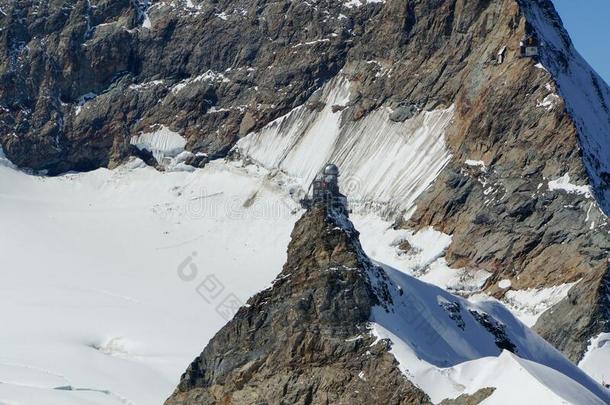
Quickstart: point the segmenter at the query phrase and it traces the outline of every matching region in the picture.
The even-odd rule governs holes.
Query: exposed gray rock
[[[195,154],[193,155],[188,157],[185,162],[188,165],[198,168],[203,168],[210,161],[207,155],[203,154]]]
[[[397,361],[389,351],[389,341],[378,341],[370,334],[368,324],[372,306],[387,302],[388,296],[371,283],[368,274],[372,265],[362,253],[357,232],[338,214],[331,213],[321,204],[317,204],[298,221],[293,231],[285,266],[270,288],[254,296],[210,342],[182,377],[179,386],[165,404],[425,404],[430,403],[427,395],[410,383],[397,367]]]
[[[507,350],[514,353],[517,353],[516,346],[508,338],[506,334],[506,330],[505,326],[497,322],[497,321],[487,314],[474,311],[469,311],[478,322],[491,334],[495,337],[495,342],[499,349],[503,350]]]
[[[469,395],[468,394],[464,394],[455,399],[447,399],[442,401],[439,405],[477,405],[481,403],[491,396],[495,392],[495,388],[484,388],[479,390],[473,394]]]
[[[388,119],[403,121],[416,112],[454,106],[456,114],[446,139],[454,159],[420,200],[408,226],[418,228],[430,226],[454,236],[446,257],[451,266],[486,270],[492,273],[484,289],[499,298],[506,290],[497,288],[497,282],[508,277],[515,289],[545,287],[592,278],[598,287],[580,286],[582,294],[595,294],[606,271],[610,239],[607,218],[586,196],[548,190],[548,181],[569,173],[574,184],[589,184],[595,161],[584,151],[589,166],[585,167],[578,127],[560,96],[551,110],[537,105],[549,95],[561,92],[550,72],[536,67],[536,60],[516,57],[518,44],[527,27],[527,9],[536,4],[569,45],[550,0],[392,0],[349,8],[337,0],[288,1],[238,0],[161,2],[153,0],[150,7],[128,0],[0,0],[0,51],[7,56],[0,61],[0,144],[9,158],[20,166],[57,173],[117,165],[133,153],[156,165],[145,153],[130,147],[130,138],[161,123],[187,137],[187,149],[197,154],[186,162],[197,167],[227,154],[237,139],[310,100],[306,108],[320,110],[314,92],[341,71],[351,79],[353,92],[348,104],[354,121],[383,106],[393,110]],[[574,359],[589,340],[606,314],[565,306],[558,314],[581,312],[568,318],[564,326],[579,343],[570,343],[547,314],[539,323],[540,332]],[[593,77],[591,82],[607,112],[606,85]],[[486,172],[463,164],[468,159],[483,159],[488,165]],[[553,52],[553,64],[568,68],[568,56]],[[596,187],[610,187],[610,175],[602,169]],[[496,64],[497,51],[506,47],[504,63]],[[585,299],[592,304],[600,301],[595,295]]]
[[[448,314],[451,319],[456,322],[456,324],[460,329],[465,330],[465,323],[461,313],[461,305],[457,302],[443,302],[439,304]],[[474,318],[479,320],[478,315]]]
[[[593,205],[593,201],[581,195],[567,193],[561,190],[549,191],[548,183],[539,172],[528,177],[502,177],[501,172],[489,167],[486,172],[465,165],[450,164],[422,200],[422,207],[411,219],[412,225],[433,224],[438,228],[453,235],[453,242],[447,253],[447,259],[455,267],[476,267],[483,268],[493,273],[486,286],[492,294],[502,294],[496,283],[503,279],[511,279],[513,289],[537,288],[578,281],[587,274],[606,269],[606,253],[610,248],[605,215]],[[597,224],[597,229],[591,230],[591,224]]]
[[[606,333],[610,332],[610,277],[608,272],[600,271],[589,274],[585,279],[570,290],[567,297],[542,315],[534,327],[535,331],[556,347],[560,348],[568,358],[577,363],[581,360],[588,346],[590,339],[601,333]]]
[[[389,117],[391,121],[399,122],[403,122],[415,116],[419,111],[417,107],[413,105],[403,105],[396,107],[392,112]]]
[[[335,1],[318,1],[314,4],[288,1],[192,1],[178,0],[171,3],[152,1],[149,8],[128,0],[75,0],[42,2],[35,0],[0,0],[1,52],[9,56],[0,62],[0,143],[10,159],[20,166],[48,170],[52,174],[73,170],[86,170],[119,164],[128,156],[130,137],[158,124],[165,125],[187,137],[189,151],[206,153],[212,159],[225,155],[239,137],[301,104],[317,89],[343,67],[348,50],[365,31],[365,24],[380,10],[381,5],[349,9]]]

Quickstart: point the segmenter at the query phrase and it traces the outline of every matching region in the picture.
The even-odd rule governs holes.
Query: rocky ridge
[[[505,398],[507,386],[513,389],[514,381],[498,376],[494,367],[504,367],[507,374],[535,370],[528,393],[535,396],[545,392],[570,401],[577,397],[588,403],[601,403],[610,399],[610,394],[546,342],[518,321],[500,304],[490,302],[478,305],[408,276],[384,265],[372,262],[364,253],[359,242],[359,235],[346,215],[318,202],[305,212],[293,229],[284,267],[270,287],[252,297],[212,339],[184,373],[177,388],[165,404],[424,404],[433,403],[454,404],[477,404],[499,392],[499,398]],[[573,387],[571,394],[560,390],[556,378]]]
[[[398,368],[388,341],[376,339],[368,330],[372,306],[390,304],[384,272],[365,257],[358,242],[358,233],[344,216],[331,212],[323,204],[317,204],[298,221],[291,236],[287,262],[271,287],[252,297],[227,325],[221,329],[185,372],[177,389],[165,404],[214,404],[218,403],[251,404],[419,404],[430,403],[427,395],[408,381]]]
[[[596,291],[603,289],[602,280],[607,276],[610,241],[605,198],[609,186],[598,180],[604,173],[603,145],[591,146],[592,142],[603,142],[605,130],[600,128],[587,132],[574,104],[583,103],[582,97],[592,99],[590,108],[599,113],[599,119],[610,122],[610,117],[603,107],[607,103],[608,89],[595,90],[601,79],[589,68],[580,68],[582,62],[551,3],[544,1],[518,1],[519,32],[530,26],[541,38],[541,60],[510,59],[494,68],[489,80],[481,82],[482,87],[467,86],[456,102],[456,124],[447,137],[455,157],[432,186],[418,201],[418,211],[410,218],[409,226],[421,227],[431,225],[454,237],[445,257],[453,267],[482,268],[492,273],[485,286],[487,291],[501,298],[508,290],[499,287],[499,281],[509,279],[513,289],[541,288],[579,281],[571,296],[580,295],[579,301],[588,301],[595,311],[583,310],[575,322],[574,313],[585,308],[569,297],[539,320],[536,329],[575,362],[581,359],[590,339],[609,328],[607,299]],[[575,94],[571,88],[576,80],[582,80],[583,89],[590,88],[586,96]],[[566,179],[566,187],[556,187],[558,179]],[[480,161],[482,165],[467,165],[467,161]],[[572,186],[576,184],[592,184],[592,188]]]
[[[188,150],[207,154],[211,158],[225,155],[239,137],[300,104],[327,80],[340,70],[354,37],[362,34],[367,19],[379,11],[380,7],[345,8],[341,2],[325,1],[316,6],[301,2],[199,1],[146,2],[140,5],[128,0],[70,0],[66,2],[47,2],[35,0],[2,1],[0,5],[1,42],[2,53],[8,56],[0,63],[0,143],[10,159],[20,166],[55,174],[71,170],[87,170],[120,164],[130,153],[130,138],[136,134],[151,132],[161,124],[178,132],[188,140]]]
[[[610,164],[603,145],[608,143],[610,92],[604,82],[580,60],[550,0],[473,0],[361,2],[359,6],[339,1],[291,2],[227,0],[212,2],[185,1],[72,0],[66,1],[0,0],[0,47],[6,56],[0,63],[0,143],[9,158],[19,166],[56,173],[117,165],[131,154],[141,154],[129,144],[132,137],[164,126],[186,137],[188,150],[203,154],[196,166],[226,154],[238,139],[303,104],[312,112],[323,108],[315,93],[340,72],[349,78],[353,93],[342,114],[348,122],[357,123],[384,106],[391,110],[386,119],[401,122],[423,112],[454,106],[455,116],[445,139],[453,157],[427,192],[418,198],[416,212],[398,225],[416,229],[431,226],[454,237],[445,257],[453,267],[491,272],[484,291],[501,298],[508,290],[497,283],[509,278],[512,289],[544,288],[579,281],[568,298],[540,318],[536,329],[574,361],[579,360],[593,335],[609,331],[607,295],[602,294],[607,276],[610,241],[607,217]],[[543,40],[540,60],[517,58],[517,44],[527,29],[535,30]],[[577,104],[585,101],[595,117],[579,116]],[[505,49],[504,63],[497,63],[497,53]],[[560,179],[567,179],[563,187],[551,187]],[[138,155],[155,164],[147,154]]]

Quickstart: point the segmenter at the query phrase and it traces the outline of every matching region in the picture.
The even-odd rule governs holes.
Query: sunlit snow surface
[[[283,265],[290,232],[301,211],[286,189],[293,183],[284,175],[251,165],[219,161],[193,172],[158,172],[136,161],[113,171],[105,169],[50,178],[24,174],[0,157],[0,235],[2,279],[0,294],[2,332],[0,338],[0,403],[41,404],[159,404],[173,391],[182,372],[218,329],[232,316],[235,306],[269,285]],[[523,361],[508,354],[499,355],[489,335],[474,339],[481,328],[475,325],[466,335],[437,347],[451,348],[455,356],[444,356],[443,349],[426,348],[428,358],[423,358],[417,335],[401,336],[401,323],[381,321],[377,313],[375,325],[396,334],[394,349],[399,360],[413,357],[411,377],[435,399],[471,391],[480,386],[499,386],[497,395],[513,386],[490,375],[500,369],[528,381],[532,396],[556,403],[569,396],[552,388],[554,384],[569,387],[587,403],[597,403],[588,384],[596,385],[573,369],[567,369],[571,378],[562,375],[542,383],[518,366]],[[375,258],[388,259],[405,273],[422,276],[452,271],[442,264],[442,255],[451,238],[429,229],[416,234],[392,234],[389,223],[372,214],[354,216],[365,250]],[[455,300],[450,294],[394,271],[391,276],[405,291],[430,292],[423,303],[430,308],[451,333],[459,333],[438,299]],[[407,258],[396,253],[396,243],[407,237],[417,253]],[[525,329],[504,309],[500,315],[509,320],[514,334]],[[495,302],[473,304],[492,313],[502,307]],[[436,262],[443,271],[425,269]],[[544,377],[556,373],[544,366]],[[432,387],[425,383],[432,377],[438,382]],[[551,364],[559,357],[550,355]]]
[[[413,210],[415,200],[434,180],[449,161],[451,156],[444,142],[445,131],[452,121],[454,113],[453,108],[422,113],[402,123],[396,123],[389,120],[389,111],[383,108],[374,111],[360,120],[354,122],[343,110],[349,103],[351,93],[349,81],[340,75],[320,90],[319,99],[325,106],[321,111],[312,111],[306,106],[299,107],[268,125],[258,132],[250,134],[239,141],[235,148],[262,166],[271,169],[279,169],[297,180],[300,186],[307,188],[321,167],[328,162],[333,162],[341,168],[340,185],[358,211],[382,208],[389,210]]]
[[[519,0],[525,15],[542,40],[541,55],[541,62],[538,66],[550,72],[556,83],[560,94],[566,102],[566,107],[577,128],[585,165],[599,204],[607,215],[610,211],[610,186],[606,177],[610,172],[610,93],[610,89],[604,81],[589,65],[575,49],[566,31],[561,27],[559,18],[551,7],[544,7],[545,2]],[[569,176],[558,180],[557,186],[569,192],[590,194],[588,186],[577,186],[569,184]]]
[[[583,358],[579,364],[580,367],[598,381],[602,381],[606,384],[610,384],[610,333],[602,333],[591,340],[589,347]]]
[[[381,307],[374,307],[372,331],[378,338],[392,340],[392,352],[400,364],[400,369],[436,403],[447,397],[456,397],[463,393],[473,393],[484,387],[497,387],[496,392],[484,403],[489,404],[543,403],[605,404],[610,402],[610,392],[567,359],[549,344],[530,330],[500,303],[491,301],[473,302],[454,296],[435,286],[420,281],[384,264],[387,273],[398,288],[390,290],[394,304],[389,312]],[[498,325],[502,325],[508,338],[516,347],[516,355],[499,349],[495,343],[495,338],[473,317],[473,313],[486,314]],[[453,311],[448,310],[449,305],[453,307]]]
[[[182,372],[213,335],[232,315],[231,300],[243,301],[269,284],[284,264],[286,248],[296,215],[291,214],[295,204],[264,184],[258,176],[219,163],[194,173],[161,173],[146,167],[105,170],[48,178],[27,175],[5,166],[0,166],[0,234],[2,281],[0,285],[0,403],[54,404],[113,403],[153,404],[162,402],[174,389]]]
[[[236,148],[249,163],[217,161],[199,170],[184,172],[181,161],[182,137],[164,130],[134,140],[173,160],[163,174],[134,160],[115,170],[100,169],[93,172],[48,178],[21,173],[0,154],[0,266],[4,276],[0,285],[1,324],[0,343],[0,403],[53,404],[160,404],[173,390],[188,364],[248,297],[268,286],[282,268],[292,227],[302,212],[296,202],[319,168],[330,160],[341,166],[341,186],[355,204],[354,221],[368,255],[401,271],[388,270],[404,291],[433,292],[421,299],[424,307],[444,324],[443,331],[456,335],[441,345],[421,350],[431,343],[404,332],[405,319],[383,317],[377,312],[373,332],[394,341],[393,350],[406,374],[435,400],[488,386],[499,388],[489,403],[501,403],[521,380],[530,396],[552,404],[579,397],[582,403],[601,403],[591,394],[599,387],[547,347],[517,335],[526,357],[547,365],[535,365],[498,350],[487,333],[469,320],[470,329],[462,335],[440,304],[459,299],[413,277],[466,296],[478,291],[489,275],[483,271],[449,268],[443,256],[452,237],[428,228],[417,232],[393,229],[389,220],[399,210],[413,210],[416,198],[431,184],[450,158],[444,143],[444,133],[453,116],[453,109],[425,112],[403,123],[390,123],[383,108],[356,123],[343,119],[341,110],[350,100],[348,82],[338,77],[318,95],[326,106],[315,114],[302,106],[261,130],[242,139]],[[545,308],[565,296],[568,288],[558,287],[557,291],[511,292],[509,305],[520,319],[530,325]],[[500,303],[478,294],[470,304],[463,300],[463,307],[485,308],[508,324],[512,333],[530,333]],[[555,378],[548,365],[568,374]],[[594,363],[598,352],[591,351],[589,363]],[[410,249],[400,250],[407,241]]]

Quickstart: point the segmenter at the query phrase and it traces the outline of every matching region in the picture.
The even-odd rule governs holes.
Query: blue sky
[[[610,0],[552,0],[561,17],[565,26],[569,33],[577,49],[595,70],[604,78],[607,83],[610,83]]]

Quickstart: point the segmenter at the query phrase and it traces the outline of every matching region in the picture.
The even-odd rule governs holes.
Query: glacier
[[[0,349],[0,397],[9,403],[41,398],[48,404],[120,404],[159,403],[172,392],[183,369],[230,316],[235,308],[222,306],[229,298],[238,304],[269,285],[286,260],[285,251],[293,225],[302,212],[294,196],[288,192],[289,178],[261,166],[234,161],[216,161],[192,172],[159,172],[135,159],[116,169],[47,177],[24,173],[2,158],[0,162],[0,220],[2,224],[0,266],[5,270],[0,295],[4,315]],[[545,380],[527,380],[530,395],[557,403],[571,397],[557,387],[571,387],[569,392],[596,404],[595,383],[575,368],[557,367],[558,357],[544,344],[528,338],[530,353],[540,352],[534,364],[505,353],[495,357],[493,347],[459,357],[455,364],[413,361],[415,380],[434,398],[459,395],[485,384],[497,386],[499,393],[511,388],[499,380],[473,380],[472,370],[497,370],[508,370],[524,380],[538,370]],[[409,277],[437,263],[429,274],[443,274],[442,255],[451,237],[429,229],[414,234],[407,231],[390,231],[392,223],[374,214],[353,214],[362,236],[364,250],[374,258],[387,258],[402,270],[392,270],[392,277],[406,291],[433,292],[449,300],[459,299],[433,286]],[[463,299],[462,304],[497,312],[514,324],[519,322],[501,304],[483,299],[469,304]],[[414,257],[398,256],[396,250],[397,237],[408,238],[420,252]],[[410,340],[398,334],[395,353],[400,360],[399,347]],[[438,389],[427,386],[426,376],[438,376]],[[378,316],[376,323],[392,334],[390,326]],[[435,297],[425,300],[426,306],[438,307]],[[515,333],[532,334],[523,325]],[[451,350],[463,350],[463,339]]]
[[[305,191],[316,174],[325,163],[332,162],[341,168],[340,186],[348,196],[354,211],[371,211],[388,215],[412,211],[416,199],[435,179],[451,158],[444,139],[445,132],[452,120],[454,112],[453,107],[443,110],[424,112],[402,123],[391,122],[388,118],[390,111],[382,107],[355,122],[346,118],[344,108],[348,106],[352,96],[349,81],[341,74],[324,86],[314,98],[325,105],[320,111],[311,111],[304,105],[277,119],[259,131],[248,135],[240,140],[234,148],[241,155],[268,169],[277,169],[294,179]]]

